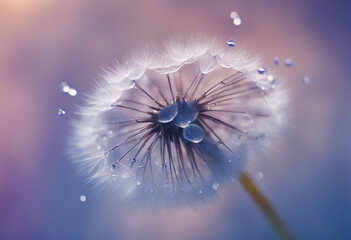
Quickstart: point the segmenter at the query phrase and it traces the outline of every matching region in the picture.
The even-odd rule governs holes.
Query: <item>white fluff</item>
[[[180,41],[169,42],[161,51],[150,50],[139,53],[134,53],[122,63],[116,63],[113,68],[104,69],[92,93],[87,96],[85,106],[79,107],[77,116],[74,122],[73,132],[69,141],[71,158],[78,163],[78,167],[96,187],[108,189],[118,197],[138,203],[164,204],[193,203],[199,200],[205,200],[215,195],[218,188],[222,183],[235,179],[238,173],[245,167],[249,155],[265,147],[284,123],[284,109],[287,103],[286,93],[278,81],[273,85],[267,74],[258,74],[257,69],[261,66],[258,59],[247,55],[237,47],[229,48],[223,42],[193,40],[188,42]],[[206,164],[198,161],[200,171],[206,181],[202,181],[198,175],[191,176],[191,185],[184,179],[175,186],[165,180],[162,167],[159,142],[153,147],[151,160],[153,181],[151,185],[151,172],[139,167],[142,153],[134,165],[130,167],[131,156],[136,153],[138,147],[132,150],[127,157],[118,162],[117,167],[112,167],[113,162],[130,149],[132,145],[139,141],[143,132],[132,138],[132,143],[109,152],[113,147],[122,142],[129,136],[131,127],[113,125],[112,122],[142,118],[144,114],[114,107],[120,98],[138,101],[148,105],[154,104],[150,100],[146,100],[142,93],[134,91],[135,83],[141,86],[146,86],[157,101],[165,103],[160,97],[158,90],[166,96],[170,102],[172,98],[170,93],[166,75],[170,75],[174,89],[181,84],[186,89],[197,73],[205,75],[194,97],[198,97],[216,81],[222,80],[233,70],[238,71],[246,77],[245,81],[256,84],[259,88],[253,98],[231,100],[229,106],[223,106],[222,110],[235,110],[254,113],[267,114],[269,117],[261,117],[242,115],[231,115],[222,111],[215,115],[228,121],[244,132],[239,134],[219,124],[208,122],[211,127],[233,151],[232,153],[225,152],[224,147],[217,142],[219,152],[212,153],[219,157],[221,167],[226,167],[223,171],[206,169]],[[138,177],[143,170],[148,180]],[[185,163],[185,168],[191,173],[190,163]],[[173,143],[172,148],[174,159],[177,153]],[[150,140],[142,151],[146,151],[152,140]],[[135,127],[143,127],[139,125],[135,123]],[[183,147],[183,154],[187,154]]]

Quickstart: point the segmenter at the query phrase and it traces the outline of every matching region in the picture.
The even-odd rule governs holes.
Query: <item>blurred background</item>
[[[282,216],[287,224],[299,239],[351,239],[351,187],[350,146],[351,100],[350,93],[351,59],[351,2],[343,0],[330,1],[320,0],[305,1],[251,0],[195,1],[177,0],[130,1],[104,0],[47,1],[43,0],[0,0],[0,239],[131,239],[176,240],[245,239],[279,239],[258,208],[239,184],[232,184],[220,189],[218,199],[201,206],[151,211],[136,210],[120,202],[106,197],[84,184],[84,179],[76,174],[74,166],[65,155],[66,137],[70,132],[69,121],[73,116],[74,105],[82,103],[82,96],[90,90],[93,77],[100,73],[103,66],[111,66],[113,59],[122,59],[131,49],[138,49],[150,43],[155,44],[173,37],[202,35],[210,37],[217,36],[225,42],[234,38],[237,44],[261,56],[267,67],[286,80],[291,96],[289,127],[273,145],[271,151],[260,159],[252,162],[248,171]],[[74,97],[59,91],[60,82],[67,82],[79,92]],[[293,60],[293,66],[273,65],[273,59],[277,55],[283,62],[287,57]],[[234,25],[230,15],[232,11],[238,12],[242,20],[239,26]],[[62,117],[58,115],[58,108],[62,108],[67,112]],[[310,84],[301,83],[304,76],[310,77]],[[86,195],[86,202],[81,202],[80,195]]]

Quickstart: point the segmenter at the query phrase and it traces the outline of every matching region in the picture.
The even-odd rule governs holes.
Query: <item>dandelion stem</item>
[[[270,203],[269,201],[257,187],[252,179],[246,173],[242,172],[239,178],[240,182],[245,189],[263,212],[281,238],[285,240],[295,240],[295,238],[290,232],[274,208]]]

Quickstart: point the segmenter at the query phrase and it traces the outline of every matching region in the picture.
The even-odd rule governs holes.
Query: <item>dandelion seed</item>
[[[286,101],[286,96],[272,75],[266,75],[267,69],[260,67],[259,61],[239,49],[228,51],[217,42],[194,41],[168,44],[162,51],[154,51],[131,57],[126,62],[105,70],[101,75],[94,91],[87,97],[85,106],[80,107],[71,139],[71,154],[92,183],[116,192],[117,197],[142,204],[162,204],[167,205],[205,201],[216,195],[219,186],[239,176],[248,160],[248,154],[255,152],[255,147],[266,146],[279,127],[284,123],[282,114]]]

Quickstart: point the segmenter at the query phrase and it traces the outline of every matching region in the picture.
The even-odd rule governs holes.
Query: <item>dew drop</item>
[[[131,168],[133,166],[136,161],[136,159],[134,157],[131,161],[130,166]]]
[[[64,109],[60,108],[59,110],[58,108],[58,115],[61,116],[62,116],[66,114],[66,111]]]
[[[288,67],[292,66],[293,62],[292,59],[289,58],[285,60],[285,65]]]
[[[80,199],[81,202],[85,202],[86,200],[86,196],[85,195],[81,195],[80,198]]]
[[[302,79],[302,83],[306,85],[310,83],[310,78],[308,76],[304,76]]]
[[[68,93],[70,96],[76,96],[77,94],[77,90],[73,88],[69,88]]]
[[[234,25],[237,26],[241,25],[242,21],[241,17],[237,16],[239,17],[234,18],[233,21]]]
[[[204,137],[204,131],[201,127],[196,124],[190,124],[188,127],[184,128],[183,133],[183,137],[190,142],[194,143],[198,143],[202,141]]]
[[[280,63],[280,58],[279,57],[275,57],[273,61],[275,65],[279,65]]]
[[[271,87],[274,88],[276,87],[276,81],[273,75],[269,75],[267,76],[267,80],[268,80]]]
[[[257,71],[258,71],[258,73],[262,75],[267,73],[267,69],[263,67],[259,67]]]
[[[212,188],[215,190],[218,190],[219,188],[219,183],[215,182],[212,184]]]
[[[258,181],[263,179],[263,175],[264,176],[262,172],[257,172],[256,175],[256,180],[258,180]]]
[[[235,45],[235,44],[234,40],[229,40],[227,43],[228,46],[230,47],[234,47]]]
[[[65,82],[61,82],[60,85],[60,90],[63,92],[68,93],[69,89],[70,89],[69,85]]]
[[[230,13],[230,17],[233,19],[237,18],[239,16],[237,12],[233,11]]]
[[[163,108],[158,114],[158,121],[161,123],[166,123],[170,122],[177,116],[178,110],[178,109],[176,104],[172,104]]]
[[[192,122],[197,118],[198,114],[198,110],[193,106],[189,103],[185,101],[177,101],[177,104],[178,112],[176,116],[173,121],[174,125],[179,126],[177,127],[185,128]]]

